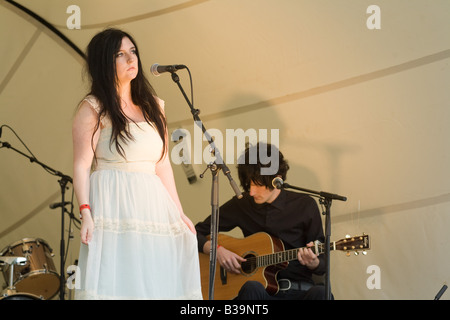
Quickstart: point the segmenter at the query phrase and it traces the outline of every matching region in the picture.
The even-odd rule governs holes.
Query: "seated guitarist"
[[[298,251],[298,260],[290,261],[288,267],[278,272],[277,277],[279,289],[277,293],[271,296],[267,292],[263,284],[256,281],[247,281],[239,291],[237,299],[250,300],[277,299],[324,299],[325,294],[324,285],[315,285],[312,279],[312,274],[324,275],[326,268],[323,255],[317,256],[309,247],[313,245],[312,241],[318,240],[323,242],[324,238],[321,217],[316,201],[308,195],[276,188],[272,186],[273,179],[278,176],[285,180],[289,165],[277,148],[272,145],[265,145],[268,157],[273,160],[274,150],[278,156],[278,170],[272,175],[261,174],[263,168],[268,168],[271,164],[261,160],[260,150],[262,143],[248,147],[238,162],[238,172],[240,183],[245,191],[241,199],[234,197],[219,208],[219,231],[229,231],[238,226],[246,237],[259,232],[265,232],[283,241],[285,249],[303,248]],[[217,251],[217,261],[228,273],[240,273],[240,265],[245,259],[219,244]],[[199,246],[199,251],[209,255],[211,242],[207,237],[210,232],[210,216],[202,222],[198,223],[196,227]],[[257,155],[257,161],[251,161],[253,155]]]

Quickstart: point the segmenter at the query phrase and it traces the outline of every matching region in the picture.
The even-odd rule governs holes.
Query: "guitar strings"
[[[241,263],[241,268],[246,272],[251,272],[260,267],[268,266],[290,261],[295,259],[299,250],[298,248],[296,249],[292,249],[279,252],[276,252],[259,256],[253,256],[247,257],[245,261]],[[319,252],[324,250],[322,243],[318,243]],[[315,251],[314,247],[310,248]]]
[[[277,252],[269,254],[258,256],[253,256],[246,258],[247,261],[241,263],[241,265],[254,267],[259,267],[271,265],[289,261],[294,259],[297,255],[298,249],[292,249],[281,252]]]

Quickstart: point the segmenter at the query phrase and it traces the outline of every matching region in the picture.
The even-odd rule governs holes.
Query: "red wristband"
[[[89,204],[83,204],[79,206],[80,213],[83,209],[87,209],[86,208],[90,210],[91,209]]]
[[[82,206],[81,204],[79,208],[80,214],[80,219],[82,219],[81,212],[83,209],[87,209],[91,210],[90,205],[88,204],[82,204]]]

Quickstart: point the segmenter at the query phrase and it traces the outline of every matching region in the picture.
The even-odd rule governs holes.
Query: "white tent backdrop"
[[[119,27],[131,33],[138,43],[147,75],[161,98],[165,100],[170,133],[181,127],[194,135],[194,124],[187,104],[168,73],[154,78],[149,71],[152,63],[188,65],[193,77],[195,104],[206,127],[224,135],[223,154],[236,153],[228,163],[237,182],[236,157],[243,148],[226,137],[226,129],[256,130],[259,139],[277,142],[292,166],[287,180],[292,185],[346,195],[347,202],[334,201],[331,209],[331,240],[365,232],[371,238],[371,248],[366,255],[348,257],[342,252],[331,252],[331,285],[335,299],[432,299],[441,287],[450,280],[450,150],[448,141],[450,136],[450,49],[448,39],[450,23],[450,2],[446,0],[400,0],[396,1],[336,0],[132,0],[128,1],[46,0],[19,0],[22,4],[53,25],[83,51],[94,34],[109,26]],[[12,127],[40,162],[72,177],[71,123],[76,106],[88,90],[83,74],[83,58],[45,27],[4,0],[0,4],[0,124]],[[53,248],[55,265],[59,273],[59,255],[61,212],[49,209],[49,204],[61,201],[59,179],[11,149],[0,148],[0,249],[23,238],[42,238]],[[173,164],[181,201],[188,216],[196,223],[210,214],[211,174],[189,185],[182,166]],[[78,258],[79,231],[72,226],[73,234],[67,258],[66,268]],[[0,140],[28,154],[11,130],[4,126]],[[234,194],[223,174],[220,179],[220,203],[227,201]],[[80,8],[80,29],[69,29],[75,13],[67,10],[71,4]],[[189,76],[184,69],[177,72],[186,91],[190,95]],[[193,168],[197,176],[206,168],[206,163],[194,163]],[[73,186],[69,184],[65,200],[71,200]],[[370,5],[377,5],[380,11],[368,11]],[[370,29],[378,22],[381,29]],[[450,299],[447,291],[441,299]],[[70,230],[67,216],[65,230]]]

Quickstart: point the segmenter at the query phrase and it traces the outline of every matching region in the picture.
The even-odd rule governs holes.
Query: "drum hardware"
[[[20,294],[24,293],[40,297],[44,299],[51,299],[58,292],[59,284],[59,277],[52,259],[53,255],[52,250],[48,244],[43,239],[29,238],[26,238],[11,244],[4,249],[0,254],[0,259],[5,261],[16,260],[8,258],[20,257],[20,264],[16,264],[16,268],[14,268],[8,263],[4,263],[3,272],[5,279],[9,278],[10,286]]]
[[[32,246],[28,246],[27,244],[24,244],[22,249],[22,253],[25,254],[31,254],[32,252]]]
[[[0,266],[9,265],[10,265],[10,273],[8,285],[6,291],[15,291],[14,282],[14,265],[26,265],[27,261],[27,259],[23,257],[16,257],[12,256],[14,257],[2,257],[0,260]]]
[[[9,279],[8,287],[3,291],[1,295],[0,300],[42,300],[43,298],[42,296],[40,297],[30,294],[24,293],[18,293],[14,285],[14,265],[23,266],[27,264],[27,258],[23,257],[11,256],[6,257],[0,257],[0,265],[2,268],[6,265],[9,265],[10,274]]]

